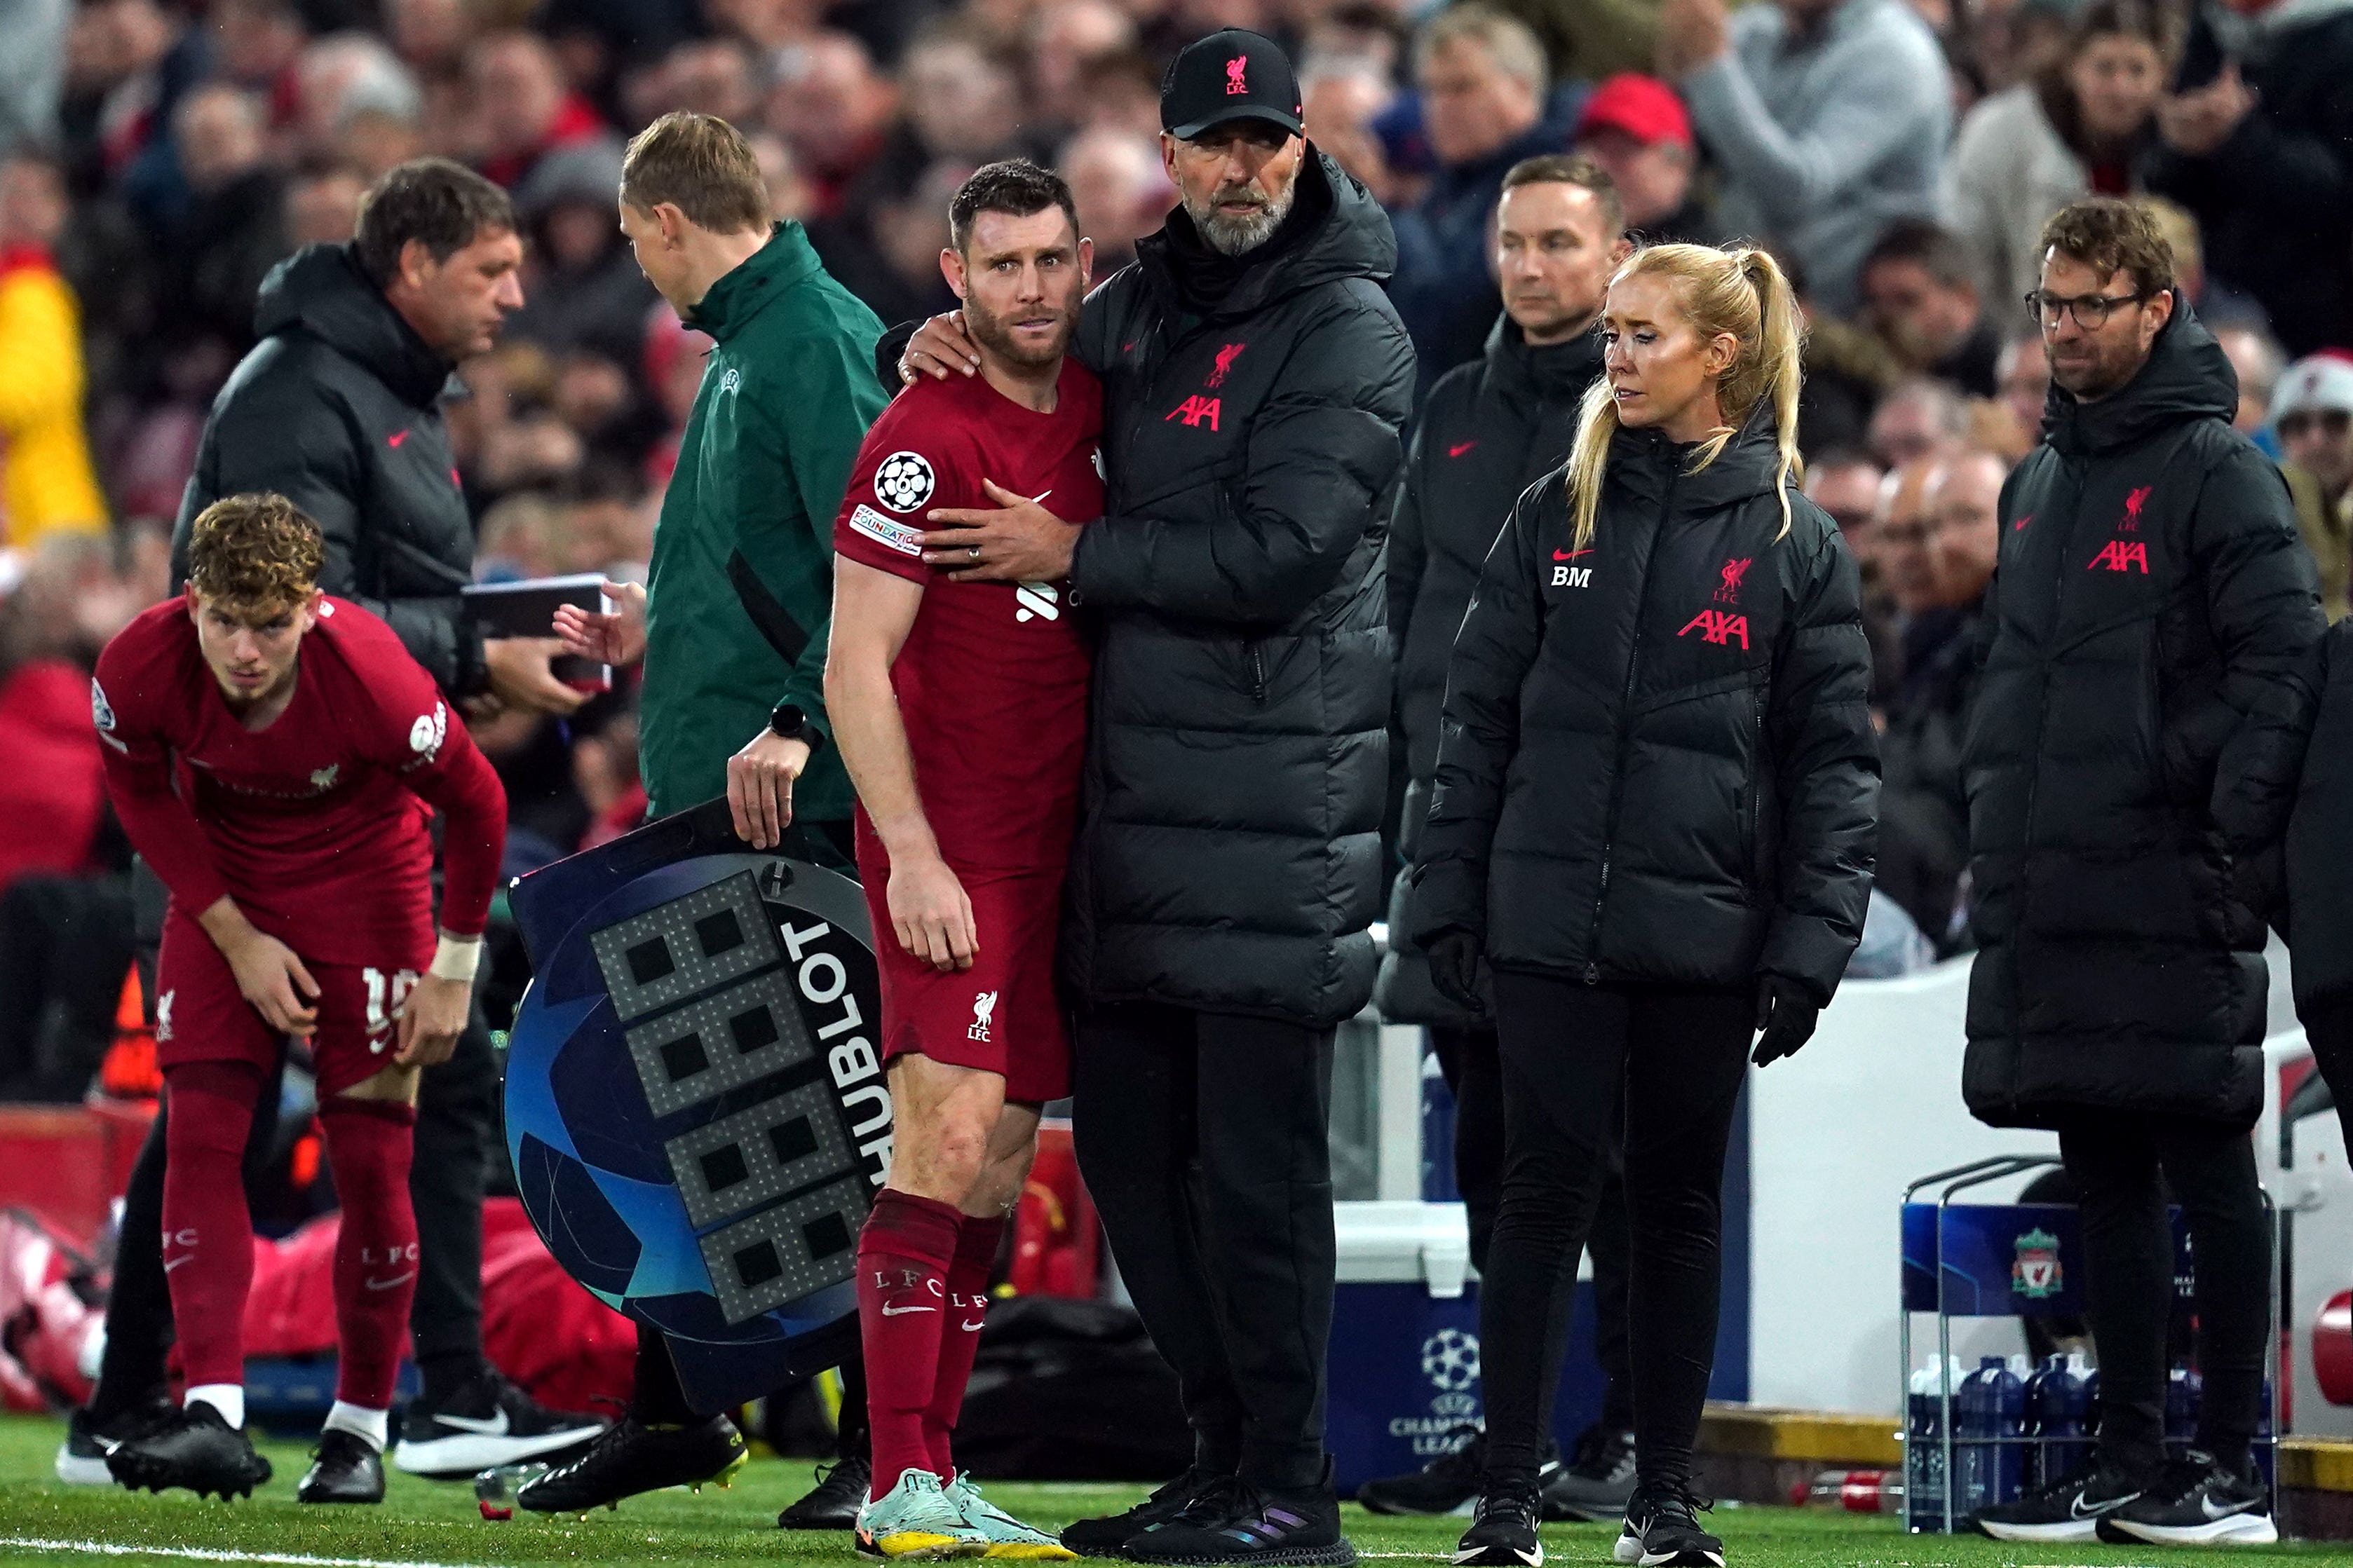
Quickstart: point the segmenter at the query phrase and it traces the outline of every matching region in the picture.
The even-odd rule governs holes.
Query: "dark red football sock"
[[[252,1234],[240,1166],[260,1083],[259,1068],[240,1061],[200,1061],[172,1066],[165,1072],[168,1113],[162,1217],[163,1256],[184,1380],[188,1386],[243,1384],[242,1317],[252,1272]]]
[[[954,1474],[950,1439],[958,1417],[978,1346],[987,1299],[989,1278],[1007,1222],[1003,1216],[985,1218],[965,1215],[947,1279],[949,1312],[945,1315],[931,1399],[924,1414],[925,1442],[934,1470],[944,1479]]]
[[[879,1498],[894,1487],[906,1470],[932,1468],[923,1421],[934,1392],[948,1303],[947,1277],[954,1264],[963,1216],[953,1205],[887,1188],[879,1193],[860,1237],[858,1295],[873,1447],[872,1496]]]
[[[333,1279],[339,1353],[337,1400],[372,1411],[387,1410],[392,1402],[400,1358],[407,1343],[409,1314],[418,1267],[418,1244],[408,1187],[415,1110],[403,1103],[336,1097],[324,1100],[320,1117],[341,1212]]]

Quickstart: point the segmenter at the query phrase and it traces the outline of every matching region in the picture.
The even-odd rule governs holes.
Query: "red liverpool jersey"
[[[1041,415],[1004,396],[981,375],[920,379],[893,400],[865,437],[836,527],[837,553],[924,584],[923,601],[892,670],[925,813],[945,859],[961,868],[999,870],[1060,868],[1070,854],[1083,748],[1092,654],[1066,604],[1066,584],[956,583],[922,560],[920,536],[934,508],[991,508],[983,479],[1037,500],[1067,521],[1092,522],[1103,510],[1100,383],[1073,359],[1064,360],[1054,412]]]
[[[165,884],[177,909],[191,919],[227,894],[255,925],[307,958],[332,963],[376,963],[388,943],[431,949],[429,802],[448,814],[442,926],[459,935],[483,930],[503,847],[505,798],[498,778],[428,676],[382,621],[353,603],[328,597],[300,650],[296,689],[287,710],[261,731],[249,731],[231,710],[202,657],[185,600],[174,597],[142,614],[109,644],[99,659],[91,697],[111,800],[132,844]]]

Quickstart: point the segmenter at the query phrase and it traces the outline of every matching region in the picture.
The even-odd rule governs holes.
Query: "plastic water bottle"
[[[514,1510],[514,1494],[522,1486],[546,1473],[552,1467],[543,1462],[525,1461],[484,1470],[476,1476],[473,1485],[480,1517],[486,1521],[507,1521],[512,1520]]]
[[[2027,1478],[2038,1486],[2058,1481],[2088,1463],[2092,1447],[2087,1439],[2088,1408],[2082,1357],[2052,1354],[2027,1379],[2024,1393],[2026,1435],[2037,1439]]]
[[[2168,1454],[2179,1456],[2194,1443],[2202,1397],[2202,1377],[2193,1367],[2177,1366],[2171,1369],[2166,1392],[2164,1428]]]
[[[1790,1500],[1794,1506],[1828,1506],[1862,1513],[1895,1513],[1905,1507],[1905,1490],[1902,1476],[1882,1469],[1820,1471],[1811,1480],[1792,1486]]]
[[[1907,1530],[1939,1533],[1947,1528],[1945,1514],[1946,1479],[1942,1394],[1956,1387],[1960,1373],[1957,1357],[1944,1363],[1940,1381],[1938,1361],[1934,1356],[1909,1379],[1907,1400],[1907,1473],[1905,1485]]]
[[[1986,1356],[1961,1384],[1956,1413],[1958,1473],[1956,1503],[1965,1513],[2016,1500],[2021,1489],[2023,1446],[1999,1440],[2021,1436],[2024,1402],[2023,1384],[2001,1356]]]

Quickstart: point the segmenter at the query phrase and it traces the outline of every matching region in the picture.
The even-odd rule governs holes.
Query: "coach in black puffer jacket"
[[[1599,984],[1749,991],[1761,973],[1797,983],[1817,1005],[1827,1005],[1861,934],[1870,883],[1878,773],[1856,568],[1828,516],[1793,491],[1785,538],[1768,410],[1761,410],[1711,465],[1686,472],[1692,452],[1652,431],[1620,431],[1610,447],[1600,505],[1609,521],[1587,552],[1572,551],[1565,476],[1550,475],[1525,493],[1491,555],[1454,651],[1433,800],[1416,874],[1417,939],[1459,930],[1477,935],[1493,966]]]
[[[1300,172],[1294,211],[1262,250],[1236,260],[1208,249],[1182,209],[1087,301],[1076,351],[1104,380],[1106,517],[1080,534],[1071,576],[1072,602],[1101,613],[1082,822],[1071,867],[1063,961],[1082,994],[1097,1003],[1143,1001],[1330,1027],[1363,1008],[1373,987],[1390,674],[1378,510],[1397,476],[1412,380],[1411,350],[1379,284],[1395,264],[1395,243],[1379,205],[1324,155],[1311,152]]]
[[[1388,566],[1388,612],[1391,635],[1398,644],[1397,710],[1405,747],[1406,783],[1398,826],[1398,852],[1409,866],[1416,856],[1434,773],[1448,661],[1490,548],[1517,498],[1535,481],[1567,460],[1581,396],[1601,370],[1599,339],[1588,331],[1557,343],[1532,347],[1508,314],[1498,316],[1482,360],[1450,372],[1437,383],[1423,408],[1391,521]],[[1460,1026],[1474,1021],[1430,982],[1427,956],[1412,944],[1408,878],[1398,877],[1393,889],[1388,919],[1390,949],[1382,964],[1375,1000],[1386,1017],[1397,1022]]]
[[[471,580],[475,537],[440,406],[452,386],[452,362],[424,342],[359,268],[348,245],[317,245],[299,252],[270,273],[259,293],[254,329],[261,341],[237,367],[215,402],[174,534],[174,577],[184,574],[187,538],[195,519],[211,501],[243,491],[273,491],[287,496],[320,524],[327,552],[321,584],[384,617],[408,651],[452,698],[474,695],[488,684],[482,637],[464,610],[459,593]]]
[[[2001,553],[1986,615],[1990,639],[1966,753],[1978,953],[1971,977],[1964,1089],[1971,1111],[1991,1125],[2054,1125],[2073,1107],[2154,1111],[2251,1125],[2259,1112],[2266,991],[2263,927],[2238,864],[2275,846],[2285,827],[2314,700],[2309,666],[2325,626],[2285,487],[2275,467],[2231,426],[2237,381],[2221,350],[2180,299],[2136,378],[2102,400],[2084,404],[2053,384],[2042,443],[2005,485]]]

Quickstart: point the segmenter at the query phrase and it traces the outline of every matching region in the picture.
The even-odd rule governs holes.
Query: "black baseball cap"
[[[1164,130],[1180,139],[1189,139],[1222,121],[1249,119],[1274,123],[1292,135],[1303,134],[1302,97],[1293,65],[1275,41],[1251,30],[1227,29],[1204,37],[1185,47],[1173,60],[1161,88],[1161,104]]]

